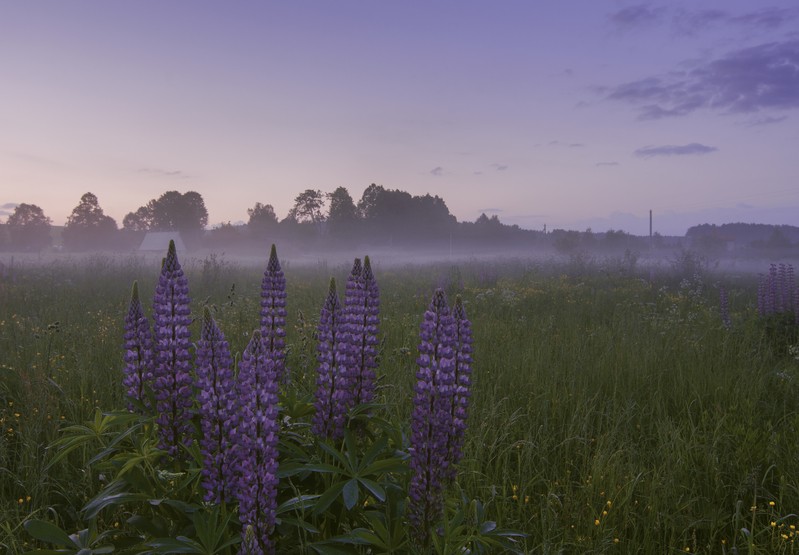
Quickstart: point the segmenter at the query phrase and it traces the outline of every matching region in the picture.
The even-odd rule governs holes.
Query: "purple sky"
[[[608,0],[518,1],[260,1],[140,0],[136,2],[0,0],[0,215],[9,213],[16,203],[37,203],[56,224],[63,224],[85,191],[96,193],[104,210],[121,224],[123,216],[168,190],[197,191],[205,198],[211,223],[243,221],[256,201],[271,204],[282,219],[298,193],[310,187],[328,192],[345,185],[356,202],[369,184],[442,196],[458,220],[474,220],[483,212],[529,229],[622,229],[637,234],[648,234],[648,210],[654,210],[656,232],[679,235],[698,222],[799,223],[799,4],[794,0],[756,2],[735,0],[640,3]]]

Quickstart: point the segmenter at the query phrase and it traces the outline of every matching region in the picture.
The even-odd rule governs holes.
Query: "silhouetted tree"
[[[142,206],[135,211],[127,214],[123,220],[123,229],[131,231],[146,231],[152,228],[152,215],[147,206]]]
[[[89,191],[81,197],[80,202],[73,210],[67,221],[62,235],[65,248],[73,250],[86,250],[113,246],[117,230],[117,225],[114,219],[104,214],[96,196]]]
[[[16,207],[13,213],[9,217],[6,224],[12,246],[26,250],[40,250],[52,245],[51,228],[51,219],[45,216],[41,208],[33,204],[22,203]]]
[[[322,211],[324,204],[324,197],[321,190],[306,189],[304,192],[295,197],[295,203],[288,215],[299,223],[309,222],[315,224],[322,222],[324,218]]]
[[[349,237],[353,231],[358,219],[358,211],[351,196],[345,187],[339,187],[327,195],[329,201],[328,220],[331,235],[339,237]]]
[[[202,197],[199,193],[192,191],[182,194],[177,191],[168,191],[157,199],[153,199],[145,206],[140,208],[134,213],[129,213],[122,222],[126,229],[135,230],[153,230],[191,232],[200,233],[208,223],[208,213]]]
[[[264,238],[276,231],[278,224],[278,219],[275,213],[273,206],[268,204],[267,205],[257,202],[253,208],[247,210],[249,217],[247,226],[249,235],[254,238]]]

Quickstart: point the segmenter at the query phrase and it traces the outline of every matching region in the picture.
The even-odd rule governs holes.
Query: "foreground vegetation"
[[[799,506],[799,461],[795,431],[799,428],[799,364],[789,347],[797,338],[791,333],[773,333],[757,314],[755,278],[713,275],[685,261],[640,273],[630,260],[585,261],[557,265],[531,261],[481,262],[389,269],[372,260],[382,293],[377,401],[381,417],[407,432],[421,317],[436,286],[462,296],[473,326],[475,354],[469,427],[457,482],[449,497],[456,505],[462,495],[482,500],[486,518],[527,534],[518,544],[520,551],[556,553],[722,553],[726,552],[793,553]],[[130,283],[138,279],[142,299],[152,299],[158,269],[140,259],[114,260],[98,257],[27,268],[9,268],[0,279],[0,473],[0,546],[14,554],[39,546],[22,524],[32,519],[50,521],[71,532],[86,528],[86,506],[105,486],[109,478],[85,463],[95,454],[87,448],[58,459],[59,429],[94,420],[96,412],[126,407],[122,384],[122,330]],[[187,265],[194,313],[192,340],[198,339],[203,304],[210,305],[235,354],[243,351],[258,320],[261,268],[243,268],[215,258]],[[316,364],[316,324],[330,275],[345,283],[350,260],[337,267],[285,268],[288,292],[287,362],[297,403],[313,396]],[[100,524],[108,529],[124,526],[125,508],[106,514]],[[719,313],[720,286],[729,297],[731,328],[725,326]]]

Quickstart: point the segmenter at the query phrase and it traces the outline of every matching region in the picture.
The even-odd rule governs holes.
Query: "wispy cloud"
[[[443,168],[440,166],[434,167],[436,168],[431,169],[429,173],[434,176],[442,176],[444,172]]]
[[[618,31],[626,31],[643,26],[647,26],[658,23],[662,18],[665,12],[664,8],[657,8],[651,7],[645,4],[640,4],[627,7],[612,13],[607,17]]]
[[[709,146],[698,143],[691,143],[684,145],[675,145],[653,146],[643,147],[634,151],[635,157],[648,158],[659,156],[701,155],[717,151],[716,147]]]
[[[618,162],[612,161],[610,162],[598,162],[594,165],[598,167],[614,166],[618,166],[619,164]]]
[[[478,212],[487,214],[490,213],[500,213],[504,212],[504,209],[498,208],[482,208],[477,210]]]
[[[8,202],[0,205],[0,217],[4,217],[9,216],[14,212],[14,210],[18,205],[18,203]]]
[[[692,36],[704,32],[713,27],[722,25],[749,29],[755,31],[773,31],[796,19],[799,11],[794,9],[767,7],[736,15],[727,10],[713,9],[692,9],[655,7],[645,4],[639,4],[621,9],[608,15],[608,20],[618,32],[626,32],[658,25],[668,26],[674,35]]]
[[[571,148],[581,148],[585,147],[585,144],[576,142],[570,143],[562,142],[558,140],[553,140],[548,143],[548,146],[555,146]]]
[[[180,179],[190,179],[194,176],[187,174],[180,170],[167,170],[156,168],[141,168],[136,172],[140,173],[145,174],[156,177],[162,177]]]
[[[492,167],[497,171],[505,171],[507,170],[509,166],[505,164],[493,163],[495,164],[491,164],[491,168]]]
[[[768,125],[776,124],[784,121],[788,119],[788,116],[784,116],[776,117],[766,116],[766,117],[751,119],[743,123],[744,126],[750,127]]]
[[[701,109],[707,109],[733,113],[754,112],[765,109],[799,109],[799,40],[768,43],[733,51],[720,58],[702,64],[687,72],[678,72],[664,76],[652,76],[619,85],[611,89],[605,98],[629,103],[640,107],[639,119],[657,119],[665,117],[686,115]]]

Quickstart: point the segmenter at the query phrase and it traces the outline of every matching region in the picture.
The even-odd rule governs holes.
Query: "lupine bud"
[[[134,411],[134,403],[149,409],[149,400],[145,394],[145,388],[152,387],[153,373],[153,344],[152,335],[149,323],[143,312],[138,290],[138,284],[134,280],[128,312],[125,318],[124,329],[124,359],[125,365],[123,381],[129,401],[128,409]]]
[[[193,380],[191,375],[190,334],[188,327],[191,322],[189,304],[188,283],[177,257],[174,241],[170,241],[168,252],[164,260],[155,294],[153,311],[155,324],[154,329],[155,350],[153,390],[156,398],[156,421],[159,425],[160,447],[166,450],[170,456],[177,457],[180,445],[187,445],[191,440],[191,410],[193,402]]]

